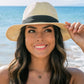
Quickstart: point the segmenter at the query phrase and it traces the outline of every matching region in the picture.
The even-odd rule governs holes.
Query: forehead
[[[46,26],[46,28],[50,27],[54,27],[52,25],[48,24],[34,24],[32,25],[27,25],[26,28],[28,28],[32,27],[33,29],[33,27],[38,28],[45,28]]]

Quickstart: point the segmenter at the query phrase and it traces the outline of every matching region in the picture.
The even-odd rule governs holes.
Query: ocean
[[[7,39],[5,34],[7,29],[8,29],[8,27],[12,26],[10,25],[21,24],[22,22],[22,17],[25,7],[26,6],[0,6],[0,66],[4,65],[9,64],[14,57],[14,53],[16,48],[16,42],[10,41]],[[71,67],[78,68],[82,70],[83,72],[84,70],[84,54],[80,48],[81,47],[77,46],[71,39],[69,40],[68,40],[64,42],[65,45],[65,49],[67,54],[68,66]],[[59,22],[64,23],[66,22],[64,21],[67,21],[71,23],[76,22],[82,22],[80,23],[84,24],[84,7],[67,7],[69,6],[62,7],[58,6],[60,7],[55,7],[55,8],[57,11],[58,16],[59,20]]]

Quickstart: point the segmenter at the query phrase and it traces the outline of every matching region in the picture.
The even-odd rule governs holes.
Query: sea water
[[[8,28],[9,27],[16,24],[21,24],[22,22],[22,18],[25,7],[26,6],[0,6],[0,66],[7,64],[9,64],[14,57],[14,53],[16,48],[16,42],[10,41],[7,39],[5,34]],[[81,47],[77,46],[71,39],[69,40],[68,40],[64,42],[66,53],[67,53],[68,65],[70,67],[78,68],[82,70],[83,72],[84,70],[84,54],[80,48]],[[76,22],[82,22],[80,23],[84,24],[84,7],[71,7],[65,6],[67,7],[62,7],[58,6],[60,7],[55,7],[55,8],[57,11],[58,16],[59,20],[59,22],[64,23],[66,22],[64,21],[67,21],[71,23]]]

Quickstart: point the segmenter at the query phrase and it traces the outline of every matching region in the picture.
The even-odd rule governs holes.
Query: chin
[[[50,56],[48,55],[33,55],[33,57],[40,58],[45,58]]]

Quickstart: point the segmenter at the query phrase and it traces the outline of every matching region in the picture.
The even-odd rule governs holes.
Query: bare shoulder
[[[80,70],[76,68],[68,68],[68,71],[71,73],[72,77],[71,79],[72,83],[70,84],[84,84],[84,72],[83,72]]]
[[[0,84],[9,84],[9,80],[8,71],[8,65],[4,65],[6,66],[1,66],[0,69]]]

